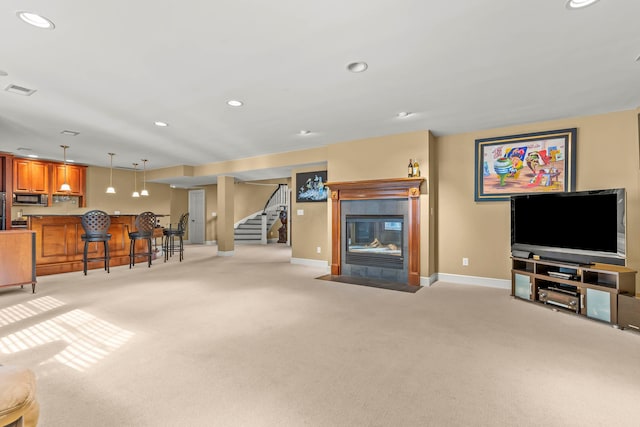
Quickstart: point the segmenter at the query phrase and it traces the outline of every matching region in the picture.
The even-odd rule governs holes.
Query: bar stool
[[[87,263],[93,261],[103,261],[105,270],[109,273],[110,256],[109,247],[109,241],[112,236],[108,232],[111,222],[111,218],[106,212],[99,210],[92,210],[84,214],[81,219],[81,224],[86,234],[81,234],[81,240],[84,241],[83,264],[83,269],[84,275],[87,275]],[[102,256],[88,257],[88,247],[90,242],[102,242],[104,246],[104,252]]]
[[[130,231],[128,225],[125,224],[130,241],[130,250],[129,254],[130,262],[129,267],[135,266],[135,261],[136,257],[144,257],[148,258],[148,267],[151,267],[153,255],[152,245],[153,233],[156,223],[156,216],[153,212],[147,211],[138,215],[135,220],[136,231]],[[138,240],[147,240],[147,251],[135,253],[135,245]]]
[[[177,252],[179,253],[179,257],[180,263],[183,259],[184,245],[183,240],[189,216],[189,212],[182,214],[177,225],[177,228],[172,228],[171,225],[163,230],[164,240],[164,261],[166,262],[170,256]],[[176,236],[179,240],[179,245],[177,249],[175,246],[175,240]]]

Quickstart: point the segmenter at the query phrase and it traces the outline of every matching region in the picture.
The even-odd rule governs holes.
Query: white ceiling
[[[636,108],[640,105],[640,0],[604,0],[581,10],[569,11],[564,0],[322,0],[150,1],[3,0],[0,4],[0,71],[0,88],[14,84],[38,90],[29,98],[0,90],[0,150],[22,155],[33,153],[49,159],[62,160],[61,144],[70,145],[66,157],[88,165],[109,166],[108,152],[115,152],[115,167],[128,167],[146,157],[148,170],[176,165],[195,165],[315,147],[349,140],[421,130],[443,135],[517,124]],[[45,30],[27,25],[15,16],[20,9],[40,13],[55,22],[55,30]],[[345,69],[352,61],[367,61],[370,69],[357,75]],[[236,109],[225,104],[228,99],[241,99],[246,105]],[[415,114],[402,120],[394,115],[407,110]],[[61,135],[63,129],[81,132],[78,136]],[[256,176],[287,174],[288,168]],[[169,128],[153,126],[157,120],[169,122]],[[307,136],[297,134],[301,129],[312,131]],[[242,179],[253,179],[249,170],[245,172]]]

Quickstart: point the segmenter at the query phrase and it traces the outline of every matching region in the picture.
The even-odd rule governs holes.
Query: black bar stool
[[[81,240],[84,241],[83,264],[83,269],[84,275],[87,275],[87,263],[93,261],[104,261],[104,268],[109,274],[110,255],[108,243],[112,235],[108,233],[111,221],[110,217],[106,212],[99,210],[93,210],[84,214],[81,219],[81,224],[86,234],[81,234]],[[90,242],[102,242],[104,246],[104,252],[102,256],[88,257],[88,247]]]
[[[129,254],[130,262],[129,267],[135,266],[135,261],[136,257],[144,257],[148,258],[148,266],[151,267],[153,255],[152,245],[153,233],[156,223],[156,215],[152,212],[147,211],[138,215],[135,220],[136,231],[130,231],[128,225],[125,225],[127,230],[130,241],[130,250]],[[136,253],[135,249],[135,245],[138,240],[147,240],[147,252],[140,252]]]
[[[189,217],[189,212],[182,214],[177,225],[177,228],[172,228],[171,225],[163,230],[164,240],[164,261],[166,262],[170,256],[177,252],[179,253],[179,257],[180,263],[183,259],[184,246],[183,241]],[[175,246],[175,240],[176,236],[179,240],[177,249]]]

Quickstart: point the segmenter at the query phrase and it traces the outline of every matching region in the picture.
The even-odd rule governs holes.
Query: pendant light
[[[141,196],[137,190],[137,169],[138,163],[133,163],[134,169],[134,190],[132,194],[133,199],[134,198],[137,198]]]
[[[109,186],[106,190],[106,193],[110,194],[114,194],[116,193],[115,188],[114,188],[112,183],[113,173],[113,157],[116,153],[107,153],[110,157],[110,182]]]
[[[141,159],[143,162],[143,188],[140,194],[142,196],[149,196],[149,193],[146,188],[146,162],[149,160],[145,159]]]
[[[71,188],[67,181],[67,174],[66,153],[66,149],[70,147],[66,145],[61,145],[59,146],[63,148],[64,158],[64,164],[63,162],[64,168],[64,181],[59,190],[61,192],[70,192]]]

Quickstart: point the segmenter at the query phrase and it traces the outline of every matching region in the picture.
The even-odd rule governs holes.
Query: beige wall
[[[147,182],[146,187],[149,192],[149,196],[136,198],[131,197],[134,189],[133,172],[113,169],[113,185],[116,190],[116,194],[105,194],[106,188],[109,183],[109,168],[93,167],[87,167],[87,184],[86,188],[87,208],[104,210],[111,214],[119,211],[124,214],[137,214],[147,210],[160,215],[171,215],[170,199],[171,191],[168,185]],[[139,172],[137,179],[137,190],[140,191],[143,187],[142,176]],[[160,217],[161,225],[166,223],[165,217]]]
[[[422,219],[428,218],[428,226],[423,221],[421,224],[421,277],[431,276],[438,272],[437,268],[438,264],[438,253],[437,249],[438,231],[436,217],[436,208],[439,188],[437,184],[438,180],[438,162],[434,160],[437,159],[437,145],[436,140],[433,135],[429,131],[428,138],[428,149],[426,166],[426,172],[422,175],[427,178],[427,182],[420,191],[427,192],[427,204],[421,206],[422,210]]]
[[[211,216],[213,212],[219,213],[218,204],[217,185],[209,185],[204,187],[205,191],[205,203],[206,209],[205,214],[206,218],[205,239],[206,242],[212,242],[217,240],[217,230],[218,218]]]
[[[217,231],[217,241],[219,253],[224,252],[232,252],[234,249],[234,199],[235,185],[233,176],[220,176],[217,181],[218,193],[218,201],[219,211],[217,217],[218,230]]]
[[[263,210],[266,203],[274,191],[278,188],[278,184],[288,184],[291,179],[280,179],[278,180],[266,180],[250,182],[244,182],[236,183],[235,188],[235,205],[234,222],[240,221],[247,216]]]
[[[307,167],[293,170],[292,175],[291,211],[288,217],[288,231],[290,234],[290,240],[292,248],[292,257],[294,258],[329,262],[331,254],[330,245],[330,218],[328,208],[328,203],[322,202],[304,202],[300,203],[296,202],[296,183],[295,178],[297,173],[326,170],[326,167]],[[317,252],[320,247],[320,253]]]
[[[429,164],[428,149],[429,132],[425,131],[407,133],[345,142],[328,146],[328,181],[350,181],[391,178],[406,177],[409,159],[418,159],[421,166],[422,176],[425,176]]]
[[[501,279],[510,279],[510,202],[474,202],[474,160],[475,139],[567,128],[577,127],[576,162],[576,191],[624,187],[627,191],[627,265],[633,268],[640,268],[640,244],[634,237],[640,232],[639,163],[638,111],[624,111],[600,115],[529,124],[442,137],[437,138],[437,156],[434,161],[438,166],[437,234],[438,272]],[[462,257],[469,257],[469,267],[462,267]],[[587,211],[583,220],[589,221]]]
[[[147,180],[153,180],[183,176],[190,177],[227,175],[232,176],[240,172],[251,171],[284,167],[291,167],[291,165],[311,165],[325,164],[327,157],[327,147],[320,147],[304,150],[300,150],[261,156],[251,157],[229,161],[201,165],[196,167],[180,166],[147,171]]]

